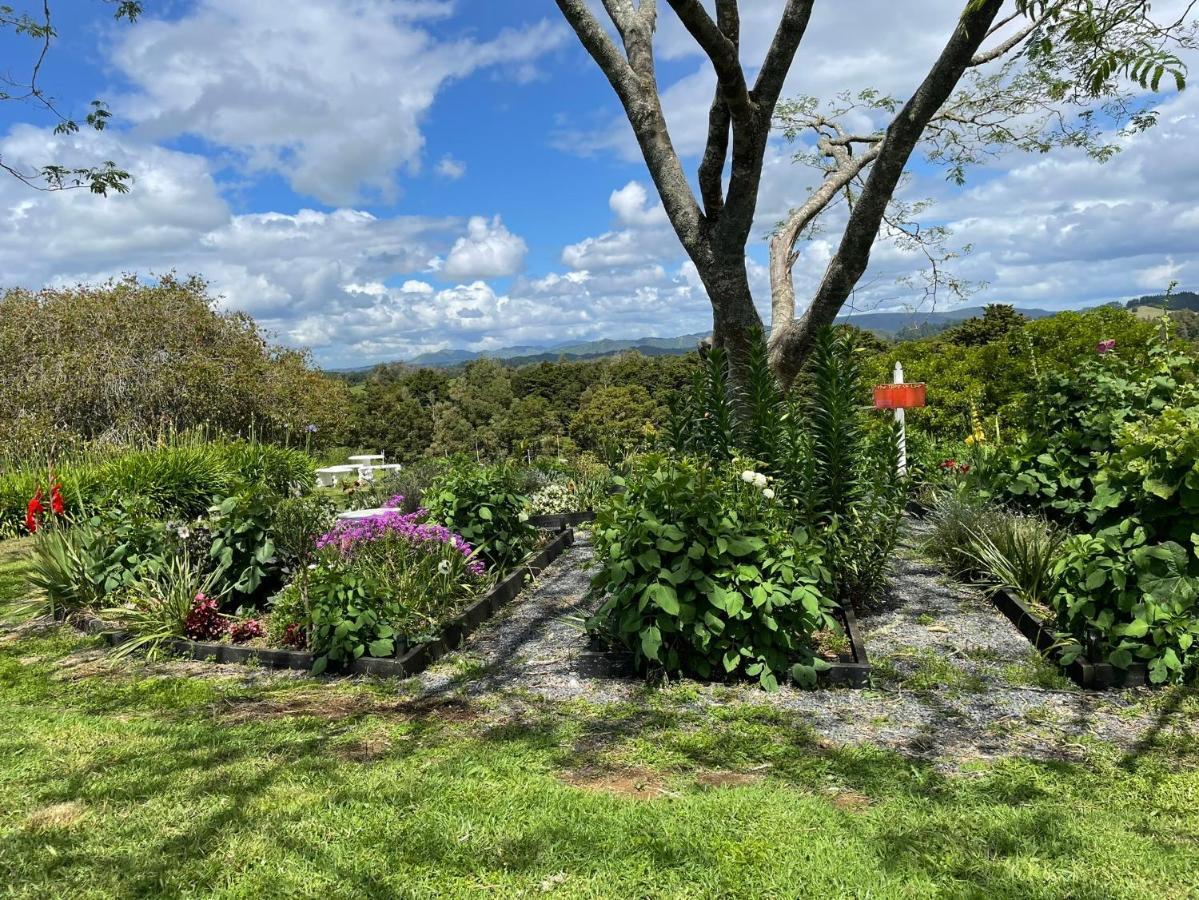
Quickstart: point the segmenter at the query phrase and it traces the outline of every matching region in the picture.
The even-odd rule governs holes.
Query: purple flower
[[[1096,351],[1099,355],[1103,355],[1114,350],[1116,346],[1116,339],[1108,339],[1099,342],[1096,347]]]
[[[404,494],[396,494],[384,503],[383,507],[387,509],[395,509],[402,506],[406,498]]]
[[[370,517],[337,521],[331,530],[316,540],[316,549],[334,548],[344,556],[352,556],[355,549],[363,544],[390,538],[397,538],[427,550],[434,550],[440,545],[449,545],[468,559],[467,569],[473,576],[480,576],[485,572],[482,560],[473,557],[473,548],[462,536],[441,525],[421,521],[429,512],[423,508],[405,515],[397,510],[389,510]]]
[[[314,424],[309,424],[305,427],[305,431],[310,434],[316,433],[318,431],[318,427]]]

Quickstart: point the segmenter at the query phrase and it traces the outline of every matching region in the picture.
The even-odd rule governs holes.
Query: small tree
[[[1181,89],[1185,68],[1168,47],[1193,44],[1194,27],[1185,14],[1174,22],[1155,22],[1145,0],[968,0],[936,60],[906,102],[869,93],[863,101],[888,117],[885,127],[866,135],[851,134],[811,102],[790,109],[796,128],[824,129],[817,151],[827,166],[823,182],[780,228],[772,243],[770,362],[779,382],[788,387],[802,365],[820,328],[832,322],[866,269],[872,247],[889,219],[901,230],[905,215],[897,215],[893,200],[909,160],[922,141],[931,141],[931,156],[946,160],[957,174],[987,148],[1006,143],[1035,147],[1041,129],[1004,135],[1013,110],[1050,106],[1065,135],[1048,145],[1068,143],[1067,109],[1082,107],[1087,126],[1094,124],[1094,107],[1118,97],[1121,78],[1155,90],[1168,74]],[[745,250],[752,227],[767,144],[785,79],[803,40],[816,0],[787,0],[771,44],[751,85],[741,61],[738,0],[715,0],[714,18],[699,0],[667,0],[671,8],[710,61],[718,80],[708,119],[708,140],[697,171],[697,200],[669,135],[656,80],[652,39],[658,16],[657,0],[603,0],[603,7],[623,46],[623,53],[584,0],[556,0],[558,6],[619,97],[674,230],[697,270],[712,304],[715,343],[727,349],[732,383],[745,384],[751,342],[762,326],[749,288]],[[850,201],[851,210],[839,245],[805,314],[798,319],[791,271],[797,259],[795,245],[824,211],[841,197]],[[967,73],[1018,57],[1022,62],[963,94],[956,93]],[[1142,128],[1151,123],[1143,116],[1133,123]]]

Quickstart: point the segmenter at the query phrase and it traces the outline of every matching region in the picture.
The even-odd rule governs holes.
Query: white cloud
[[[451,280],[502,277],[515,274],[522,268],[528,248],[524,240],[510,232],[497,215],[489,221],[481,216],[472,217],[468,224],[468,233],[455,242],[440,271],[441,277]]]
[[[437,166],[437,173],[448,180],[457,180],[465,176],[467,169],[466,163],[456,159],[449,155],[442,157]]]
[[[143,134],[159,139],[190,133],[240,153],[249,172],[280,172],[296,191],[333,205],[354,202],[366,191],[390,200],[397,195],[396,173],[419,170],[424,142],[420,124],[444,84],[484,68],[512,66],[520,78],[528,64],[565,40],[563,24],[548,18],[518,29],[507,29],[491,40],[439,40],[423,24],[450,15],[452,4],[402,0],[306,0],[283,11],[276,5],[242,0],[200,0],[192,11],[178,20],[146,20],[124,33],[114,53],[114,62],[138,89],[116,105],[120,114],[139,122]]]
[[[622,188],[612,192],[609,205],[619,224],[625,226],[639,226],[669,224],[666,214],[661,202],[650,204],[647,190],[640,182],[631,181]]]

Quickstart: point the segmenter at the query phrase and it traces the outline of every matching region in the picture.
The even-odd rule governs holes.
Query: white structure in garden
[[[401,464],[384,464],[385,455],[380,453],[356,455],[348,457],[350,463],[316,469],[317,483],[323,487],[334,487],[341,483],[352,480],[373,481],[377,473],[387,474],[401,471]]]

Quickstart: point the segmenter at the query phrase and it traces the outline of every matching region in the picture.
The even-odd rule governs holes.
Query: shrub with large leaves
[[[1078,535],[1067,541],[1054,573],[1060,587],[1053,603],[1064,638],[1066,663],[1084,654],[1096,660],[1105,660],[1119,668],[1127,668],[1134,660],[1146,663],[1152,682],[1180,682],[1194,677],[1199,668],[1199,575],[1195,573],[1194,553],[1176,542],[1149,544],[1143,527],[1128,521],[1090,535]]]
[[[502,572],[521,562],[533,547],[537,531],[528,522],[528,499],[521,493],[519,475],[513,467],[506,465],[481,465],[466,463],[451,468],[438,477],[423,496],[431,519],[458,533],[475,548],[488,563]]]
[[[770,690],[787,671],[801,683],[812,684],[823,663],[812,653],[811,633],[835,626],[830,614],[834,605],[825,592],[831,577],[822,562],[822,549],[802,528],[793,530],[776,497],[744,478],[731,466],[714,467],[697,461],[651,454],[635,463],[624,494],[615,495],[598,514],[593,536],[601,566],[593,584],[606,598],[588,624],[589,630],[606,644],[631,650],[639,668],[712,676],[750,676]]]

